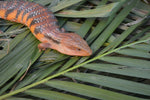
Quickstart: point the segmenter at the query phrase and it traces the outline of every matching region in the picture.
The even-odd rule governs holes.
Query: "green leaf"
[[[54,0],[34,0],[34,2],[35,2],[42,5],[46,5],[52,2]]]
[[[138,1],[139,0],[132,0],[131,2],[127,4],[127,5],[115,18],[107,27],[103,32],[102,34],[101,32],[101,34],[94,42],[91,46],[91,47],[94,52],[98,50],[110,36],[120,24],[126,17],[132,9],[136,4]],[[123,1],[121,4],[124,3]]]
[[[119,99],[124,100],[143,100],[135,97],[125,95],[118,93],[113,92],[106,90],[96,87],[86,85],[72,82],[62,81],[49,81],[45,83],[46,85],[59,89],[64,90],[69,92],[78,94],[93,98],[107,100],[121,100]]]
[[[148,69],[149,71],[149,68],[150,62],[146,60],[137,59],[133,58],[125,57],[114,57],[106,56],[108,57],[103,57],[99,59],[101,60],[113,63],[122,65],[137,69]]]
[[[87,100],[85,99],[74,96],[66,94],[53,91],[48,90],[36,89],[31,89],[24,92],[26,93],[26,94],[41,98],[49,100]]]
[[[150,49],[150,45],[148,44],[137,44],[133,46],[131,47],[133,48],[141,50],[144,50],[149,51]]]
[[[110,44],[109,46],[108,46],[99,53],[100,54],[101,54],[107,51],[107,50],[116,48],[119,44],[121,44],[122,41],[127,38],[127,35],[128,37],[130,33],[131,34],[135,29],[136,28],[143,22],[136,24],[130,27],[126,30],[116,39],[111,43]]]
[[[78,18],[76,17],[82,18],[80,17],[84,18],[87,17],[85,18],[96,17],[107,17],[111,15],[112,11],[115,7],[119,5],[118,1],[117,3],[113,3],[97,8],[88,10],[78,11],[72,10],[62,11],[54,15],[57,15],[55,16],[68,17],[73,17]]]
[[[79,73],[72,72],[68,73],[64,74],[64,75],[69,77],[75,79],[85,82],[87,82],[95,84],[102,86],[108,87],[121,90],[129,92],[141,94],[146,95],[148,96],[150,93],[150,89],[149,85],[147,85],[135,82],[130,81],[117,78],[110,77],[101,75],[92,74],[84,73]]]
[[[14,49],[10,51],[10,53],[0,60],[0,67],[1,65],[0,70],[1,70],[0,73],[0,87],[2,87],[7,81],[13,77],[18,73],[19,76],[21,77],[25,71],[26,71],[29,66],[31,66],[40,55],[41,53],[38,52],[37,47],[37,43],[38,43],[35,39],[31,33],[30,35],[18,44]],[[18,42],[19,41],[15,39],[14,41],[16,41],[11,43],[15,43],[14,44]],[[4,90],[2,89],[1,89],[0,93]],[[17,78],[19,78],[18,75]],[[4,86],[3,88],[5,88]]]
[[[10,97],[4,100],[33,100],[35,99],[23,98],[14,97]]]
[[[62,0],[62,1],[58,3],[59,4],[51,8],[51,11],[54,12],[58,11],[65,8],[78,3],[84,0]]]
[[[50,74],[54,72],[52,71],[55,71],[63,62],[58,63],[57,61],[57,63],[52,65],[53,64],[48,64],[44,66],[43,65],[41,70],[39,70],[35,71],[28,76],[22,81],[19,83],[15,89],[18,89],[23,87],[35,81],[39,81],[49,75]]]
[[[123,50],[116,51],[116,53],[123,54],[123,55],[127,55],[137,57],[150,58],[150,53],[148,51],[136,49],[121,49]]]
[[[90,64],[84,65],[84,67],[89,69],[99,71],[111,73],[116,74],[124,75],[133,77],[148,78],[148,80],[150,75],[149,70],[142,69],[138,68],[132,68],[122,65],[109,64],[105,64],[99,63],[100,64],[92,63],[94,64]]]

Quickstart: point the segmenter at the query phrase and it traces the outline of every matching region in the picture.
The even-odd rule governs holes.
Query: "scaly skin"
[[[58,25],[57,24],[57,20],[53,14],[52,12],[40,5],[35,3],[28,2],[21,0],[10,0],[9,2],[7,1],[0,1],[0,18],[15,22],[21,23],[29,27],[29,28],[33,34],[38,40],[42,42],[38,46],[39,50],[44,50],[47,48],[55,49],[56,50],[64,54],[76,56],[90,56],[92,53],[92,51],[85,40],[84,40],[78,35],[74,33],[65,33],[65,30],[60,30]]]

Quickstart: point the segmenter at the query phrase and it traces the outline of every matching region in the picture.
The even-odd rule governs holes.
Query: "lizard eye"
[[[81,51],[81,49],[79,48],[76,49],[79,51]]]

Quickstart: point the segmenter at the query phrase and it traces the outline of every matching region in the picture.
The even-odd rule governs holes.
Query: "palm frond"
[[[149,84],[150,74],[149,63],[150,53],[150,34],[149,17],[150,6],[139,0],[100,0],[31,0],[47,7],[53,11],[59,20],[59,25],[69,31],[75,32],[87,40],[93,51],[93,55],[90,57],[72,57],[58,53],[58,51],[50,50],[40,53],[38,51],[37,44],[39,43],[26,27],[20,24],[17,24],[1,20],[1,25],[0,29],[4,32],[0,36],[0,57],[0,99],[8,98],[8,100],[18,99],[31,100],[37,99],[74,100],[100,100],[98,99],[107,100],[144,100],[149,98],[150,90]]]

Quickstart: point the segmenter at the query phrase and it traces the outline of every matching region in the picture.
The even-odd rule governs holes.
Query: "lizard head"
[[[77,56],[90,56],[92,53],[92,51],[85,40],[82,39],[78,34],[72,33],[61,33],[59,37],[61,37],[60,39],[60,43],[56,46],[58,47],[54,47],[54,49],[60,52],[68,55]]]

